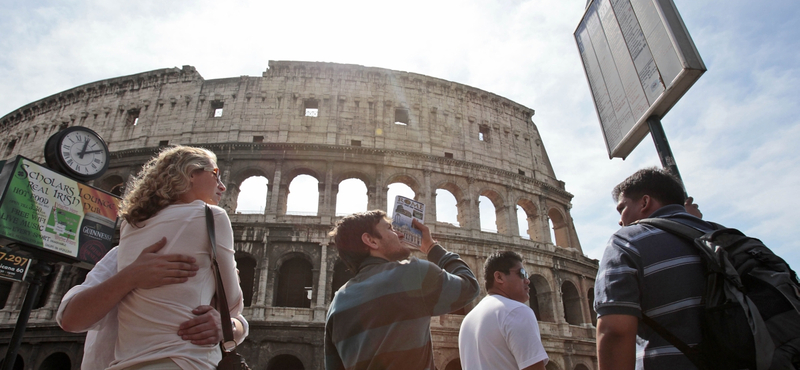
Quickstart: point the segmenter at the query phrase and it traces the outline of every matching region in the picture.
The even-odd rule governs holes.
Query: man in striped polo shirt
[[[430,318],[457,310],[476,298],[479,292],[479,285],[471,270],[455,253],[448,252],[432,239],[429,229],[414,219],[413,226],[422,232],[421,252],[427,255],[427,261],[409,257],[412,250],[392,228],[391,222],[383,211],[375,210],[345,217],[338,222],[331,233],[340,257],[356,275],[337,291],[328,311],[325,330],[325,366],[326,370],[361,369],[434,370],[430,325]]]
[[[703,310],[701,299],[704,293],[706,281],[704,270],[700,257],[693,247],[686,241],[650,225],[632,223],[643,218],[665,218],[677,221],[705,232],[714,228],[686,210],[700,216],[696,206],[686,199],[683,188],[679,181],[662,169],[648,168],[637,172],[615,187],[612,194],[620,214],[620,229],[610,239],[601,260],[595,283],[595,310],[598,314],[597,329],[597,345],[599,369],[697,369],[686,356],[641,321],[642,314],[649,316],[687,344],[693,345],[701,342],[701,318]]]

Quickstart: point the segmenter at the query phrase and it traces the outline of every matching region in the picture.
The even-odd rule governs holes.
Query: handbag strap
[[[233,332],[231,319],[223,282],[221,276],[216,254],[216,245],[214,217],[210,208],[206,203],[205,209],[207,229],[210,240],[212,253],[212,260],[216,276],[216,288],[217,304],[222,323],[223,337],[222,348],[227,352],[235,351],[236,343],[233,338]]]

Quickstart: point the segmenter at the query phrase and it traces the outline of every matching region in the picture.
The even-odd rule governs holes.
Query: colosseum
[[[550,357],[547,370],[596,370],[593,300],[593,285],[598,262],[583,255],[570,214],[572,196],[556,177],[533,118],[534,110],[487,91],[420,74],[354,65],[315,62],[271,61],[263,75],[205,80],[193,66],[162,69],[90,83],[32,102],[0,118],[0,160],[20,155],[44,164],[43,146],[48,137],[59,130],[76,125],[92,128],[106,140],[112,153],[109,170],[92,185],[118,195],[123,194],[125,183],[161,147],[176,144],[204,146],[217,154],[227,192],[221,204],[229,213],[234,229],[236,255],[250,328],[249,336],[240,348],[252,369],[322,369],[325,313],[335,291],[350,277],[327,235],[348,199],[336,198],[345,185],[361,191],[364,201],[356,202],[359,209],[385,209],[393,199],[389,191],[395,185],[426,205],[425,222],[444,247],[461,255],[482,282],[485,257],[500,249],[520,252],[531,275],[529,305],[538,317],[543,343]],[[55,324],[54,315],[65,291],[84,280],[87,271],[70,265],[56,265],[36,302],[15,364],[18,369],[79,369],[83,352],[84,335],[64,332]],[[461,310],[431,319],[436,367],[440,370],[461,369],[456,338],[463,315],[476,305],[480,298]],[[0,281],[0,349],[7,348],[28,284]],[[243,182],[260,179],[262,191],[242,197]],[[313,208],[299,210],[292,207],[292,199],[312,200]],[[301,179],[312,186],[301,191],[293,185]]]

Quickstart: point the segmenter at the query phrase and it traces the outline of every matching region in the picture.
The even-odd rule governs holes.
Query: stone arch
[[[251,254],[246,252],[236,251],[235,254],[235,258],[239,274],[240,286],[243,293],[244,304],[245,308],[251,306],[253,297],[255,290],[255,270],[257,266],[257,260]]]
[[[583,323],[580,295],[575,285],[571,281],[567,280],[562,283],[561,290],[565,320],[571,325],[579,325]]]
[[[521,220],[517,220],[520,225],[520,235],[524,234],[528,236],[530,240],[539,241],[545,240],[542,235],[541,219],[539,213],[538,208],[534,202],[525,198],[521,198],[515,203],[525,214],[526,218],[524,224]],[[527,226],[524,228],[521,226],[523,225]]]
[[[336,291],[354,276],[356,275],[347,268],[346,264],[341,260],[337,259],[333,271],[333,276],[331,284],[331,301],[335,295]]]
[[[334,174],[333,181],[334,184],[339,184],[343,181],[349,179],[358,179],[362,181],[368,188],[371,186],[375,186],[375,179],[372,177],[361,171],[355,170],[346,170],[342,172]]]
[[[370,197],[369,186],[361,178],[351,177],[341,181],[336,184],[336,195],[335,216],[343,216],[354,213],[366,211],[370,203]]]
[[[12,370],[24,370],[25,368],[25,362],[23,358],[20,354],[17,354],[14,363]],[[0,360],[0,366],[3,366],[4,362],[4,358]]]
[[[418,196],[424,192],[421,187],[420,183],[414,176],[407,174],[403,173],[399,173],[388,176],[385,185],[387,187],[394,183],[402,183],[410,187],[414,193]],[[391,199],[390,202],[394,202],[394,199]]]
[[[531,289],[529,303],[539,321],[556,322],[554,309],[554,296],[553,291],[548,281],[542,275],[532,274],[529,279],[529,285]]]
[[[313,293],[313,263],[311,263],[305,254],[299,253],[291,253],[286,258],[282,258],[277,268],[278,273],[276,277],[275,288],[274,307],[288,307],[311,308],[311,298],[307,297],[310,289]]]
[[[497,231],[498,234],[508,234],[509,230],[508,217],[505,200],[503,196],[497,191],[491,188],[486,188],[479,191],[479,196],[483,196],[489,199],[494,207]]]
[[[71,370],[71,366],[72,362],[70,358],[66,353],[62,352],[55,352],[46,357],[39,366],[38,370]]]
[[[550,359],[546,365],[545,368],[545,370],[561,370],[561,367],[555,362],[551,359]]]
[[[459,358],[455,358],[446,363],[444,370],[462,370],[462,368],[461,363]]]
[[[267,188],[263,189],[253,190],[253,194],[245,194],[245,196],[250,196],[250,200],[254,195],[259,198],[256,202],[263,203],[262,207],[259,203],[259,207],[266,209],[268,193],[271,193],[269,187],[272,174],[265,170],[261,167],[253,165],[248,165],[242,168],[238,168],[231,173],[226,184],[227,190],[223,198],[224,208],[229,209],[229,213],[264,213],[264,209],[259,212],[252,212],[252,206],[243,211],[239,206],[241,202],[242,191],[247,191],[248,183],[252,178],[263,177],[266,181]],[[241,188],[244,184],[245,189]],[[257,195],[254,194],[257,190]]]
[[[14,283],[12,281],[4,280],[0,280],[0,310],[4,307],[7,302],[12,288]]]
[[[466,218],[469,213],[464,204],[465,197],[464,192],[460,186],[453,182],[448,181],[437,184],[435,188],[437,190],[441,189],[447,191],[455,198],[456,204],[456,221],[461,228],[468,224]],[[437,219],[440,212],[438,208],[438,203],[436,204],[437,210]]]
[[[548,217],[552,223],[553,235],[555,236],[555,240],[552,241],[555,245],[566,248],[570,247],[569,238],[569,229],[566,220],[566,218],[562,211],[556,208],[550,208],[548,211]]]
[[[590,370],[590,367],[582,363],[578,363],[574,368],[574,370]]]
[[[300,358],[296,356],[288,354],[279,354],[270,359],[267,365],[267,370],[305,370],[305,366]]]
[[[256,214],[264,214],[267,210],[269,191],[269,179],[264,176],[251,176],[244,180],[237,186],[232,185],[228,191],[230,192],[226,198],[227,207],[223,207],[231,213]]]
[[[409,175],[400,173],[402,174],[397,174],[387,177],[386,186],[382,189],[385,189],[386,205],[380,205],[381,209],[385,209],[390,216],[394,213],[392,209],[396,196],[390,195],[391,191],[390,186],[394,184],[401,184],[406,186],[414,193],[412,197],[409,193],[404,195],[408,197],[417,200],[421,200],[422,194],[420,184],[415,178]]]
[[[282,202],[283,213],[307,216],[317,216],[319,211],[320,188],[324,186],[317,172],[305,167],[300,167],[291,171],[284,184],[281,185],[281,192],[286,199]],[[290,210],[290,201],[291,203],[305,199],[314,198],[314,194],[292,194],[289,189],[296,184],[301,185],[303,181],[310,181],[310,179],[303,177],[304,175],[313,178],[316,182],[317,190],[316,195],[316,199],[307,203],[308,210],[303,207],[297,207],[293,204]],[[298,177],[300,182],[296,183]],[[313,186],[308,184],[309,188]]]

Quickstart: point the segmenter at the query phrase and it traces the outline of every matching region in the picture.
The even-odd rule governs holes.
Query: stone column
[[[424,180],[423,188],[426,190],[420,195],[420,201],[425,204],[426,209],[425,212],[426,213],[425,218],[426,222],[432,224],[436,221],[436,206],[432,200],[435,199],[436,194],[434,189],[431,188],[431,170],[423,170]]]
[[[325,179],[325,183],[319,185],[320,197],[318,211],[318,216],[327,217],[329,220],[335,216],[336,199],[336,195],[334,191],[333,180],[333,162],[327,162]],[[337,190],[338,186],[336,186]]]
[[[276,216],[280,214],[279,209],[283,208],[285,214],[285,205],[282,207],[279,206],[279,200],[282,198],[281,193],[281,185],[282,161],[277,161],[273,180],[270,185],[272,190],[270,199],[265,212],[272,215]]]
[[[327,312],[325,300],[328,280],[327,275],[328,270],[327,265],[327,245],[320,244],[321,251],[320,256],[320,264],[318,278],[318,282],[316,288],[316,303],[313,308],[314,312],[314,321],[319,322],[325,322]]]

